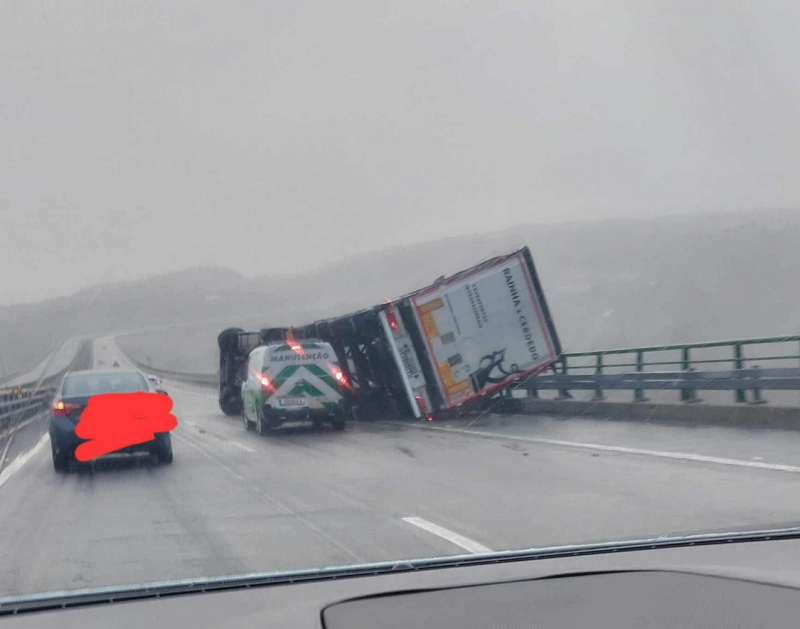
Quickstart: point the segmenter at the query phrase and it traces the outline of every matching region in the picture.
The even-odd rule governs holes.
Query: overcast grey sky
[[[795,0],[749,2],[710,0],[619,1],[577,0],[483,2],[343,0],[97,2],[9,0],[0,5],[0,304],[71,293],[83,285],[202,264],[222,264],[249,274],[306,270],[351,253],[412,241],[503,228],[519,223],[753,207],[800,207],[800,4]]]

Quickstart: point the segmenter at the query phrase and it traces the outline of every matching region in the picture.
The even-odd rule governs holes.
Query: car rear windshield
[[[63,397],[85,397],[105,393],[124,393],[149,391],[144,379],[140,374],[132,372],[121,372],[112,374],[94,373],[68,376],[64,383],[63,392]]]

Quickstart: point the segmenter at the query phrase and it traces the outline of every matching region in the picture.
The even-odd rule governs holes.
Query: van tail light
[[[269,377],[265,374],[258,374],[258,378],[261,388],[264,393],[271,393],[273,390],[273,385]]]
[[[67,417],[74,411],[80,409],[81,406],[78,404],[67,402],[62,401],[64,400],[56,400],[53,405],[53,414],[57,417]]]

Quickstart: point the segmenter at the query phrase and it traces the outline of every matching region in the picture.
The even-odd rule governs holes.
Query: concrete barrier
[[[687,426],[713,425],[746,428],[775,428],[789,430],[800,430],[800,407],[774,407],[763,405],[719,405],[701,404],[691,405],[563,400],[519,399],[519,412],[523,414],[544,415],[568,418],[582,417],[608,421],[656,422],[660,424],[669,424]]]

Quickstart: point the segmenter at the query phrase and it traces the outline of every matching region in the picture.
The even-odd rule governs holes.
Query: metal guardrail
[[[19,413],[24,417],[37,413],[48,404],[54,393],[55,387],[41,388],[37,393],[29,392],[10,401],[5,401],[0,404],[0,428],[4,428],[8,418]]]
[[[792,368],[777,368],[763,369],[753,363],[800,362],[800,335],[788,335],[779,337],[768,337],[618,349],[564,353],[554,368],[554,375],[540,375],[529,378],[522,387],[528,390],[530,395],[537,397],[539,389],[557,389],[559,399],[571,399],[570,389],[595,390],[594,401],[605,400],[605,392],[611,390],[632,390],[634,402],[648,402],[645,390],[678,390],[681,402],[698,402],[696,390],[732,390],[735,403],[748,403],[747,390],[752,392],[752,403],[765,403],[759,392],[766,389],[800,390],[797,378],[799,370]],[[734,369],[726,371],[696,371],[698,365],[725,365]],[[747,355],[745,350],[757,347],[776,348],[765,355]],[[658,372],[647,372],[648,367],[678,366],[680,371]],[[700,350],[714,350],[711,355],[699,356]]]
[[[60,371],[44,378],[37,382],[33,382],[22,386],[0,390],[0,429],[5,429],[9,424],[31,416],[42,411],[50,402],[61,378],[65,372],[73,368],[80,361],[85,360],[92,344],[88,341],[84,341],[79,347],[70,364]]]
[[[699,402],[697,390],[732,391],[736,403],[765,404],[761,392],[765,390],[800,390],[800,367],[778,367],[762,368],[753,362],[773,364],[779,361],[790,361],[800,365],[800,335],[717,341],[564,353],[554,368],[554,374],[532,376],[521,383],[516,389],[527,390],[529,396],[537,398],[539,390],[556,390],[560,399],[573,399],[569,390],[594,390],[594,401],[605,401],[605,392],[627,390],[633,391],[633,402],[650,402],[645,395],[645,391],[676,391],[681,401],[688,403]],[[218,385],[218,376],[211,374],[193,374],[169,371],[143,364],[127,356],[140,370],[167,378],[209,386]],[[776,349],[765,355],[747,354],[745,350],[757,346]],[[695,367],[703,365],[726,365],[733,369],[697,371]],[[680,371],[646,371],[649,367],[680,366]],[[729,355],[700,356],[701,350],[715,350]],[[619,362],[607,357],[620,357]]]
[[[739,370],[699,372],[695,371],[632,373],[607,375],[599,374],[576,375],[572,374],[559,374],[544,376],[534,376],[525,381],[520,388],[538,394],[539,390],[555,390],[560,392],[562,399],[569,395],[569,390],[595,390],[594,401],[601,401],[605,398],[602,392],[609,390],[632,390],[635,394],[645,390],[674,390],[680,392],[682,400],[688,402],[697,401],[696,392],[702,390],[752,391],[751,403],[762,404],[766,402],[761,395],[762,390],[800,390],[800,368],[772,369],[753,368]],[[640,396],[634,401],[649,401]]]
[[[5,429],[11,424],[38,413],[49,404],[55,392],[60,374],[58,376],[49,378],[37,389],[30,387],[24,387],[21,392],[13,393],[4,392],[0,399],[0,429]]]
[[[157,368],[138,361],[123,351],[124,357],[138,369],[144,373],[178,381],[207,386],[219,387],[219,378],[217,374],[207,374],[178,372]]]

